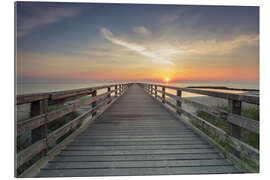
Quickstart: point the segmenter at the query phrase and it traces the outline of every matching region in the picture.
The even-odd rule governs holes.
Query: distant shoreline
[[[229,88],[225,86],[189,86],[186,88],[197,88],[212,89],[216,89],[229,90],[244,91],[260,91],[257,89],[248,89],[234,88]]]

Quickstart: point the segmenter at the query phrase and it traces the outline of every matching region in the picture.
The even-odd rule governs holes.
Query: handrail
[[[178,87],[172,86],[155,84],[145,83],[138,83],[144,87],[145,91],[154,98],[159,101],[164,105],[166,104],[173,108],[178,115],[182,115],[187,117],[193,122],[200,127],[205,130],[224,144],[229,144],[234,150],[233,154],[237,157],[241,159],[244,154],[247,159],[254,161],[258,166],[259,160],[259,150],[254,148],[247,144],[241,141],[241,130],[246,129],[249,131],[259,134],[259,121],[255,120],[245,117],[241,116],[241,106],[242,102],[259,105],[259,97],[246,95],[212,91]],[[218,108],[213,107],[190,100],[182,97],[182,91],[215,97],[222,98],[228,100],[228,112]],[[187,111],[182,108],[182,103],[186,103],[192,106],[208,113],[218,118],[226,121],[229,127],[228,133],[223,130],[197,116],[196,114]],[[176,95],[165,91],[167,89],[171,89],[176,90]],[[167,100],[166,96],[171,98],[175,100],[175,104]]]
[[[27,132],[31,132],[32,140],[32,144],[19,152],[18,152],[16,157],[17,161],[16,167],[18,168],[33,158],[37,153],[42,153],[42,156],[46,156],[49,147],[57,140],[64,135],[72,130],[76,129],[82,124],[83,120],[90,116],[95,117],[97,110],[106,105],[111,103],[114,99],[122,95],[132,83],[124,83],[122,84],[116,84],[71,90],[54,92],[46,93],[42,93],[19,95],[16,97],[17,101],[16,104],[18,105],[30,103],[31,111],[31,117],[26,120],[22,120],[17,122],[17,136],[22,135]],[[92,105],[91,109],[48,134],[47,131],[47,125],[51,122],[88,104]],[[58,109],[48,112],[47,111],[49,104],[59,104],[60,106]],[[97,90],[103,89],[107,87],[107,92],[97,95]],[[78,101],[73,102],[66,104],[62,102],[72,100],[74,99],[78,99]],[[81,99],[82,95],[86,97]]]
[[[190,88],[186,88],[173,86],[164,85],[154,84],[148,84],[148,83],[146,84],[150,87],[151,86],[155,87],[154,86],[170,89],[184,91],[186,92],[198,94],[210,96],[220,98],[233,100],[245,102],[247,103],[259,105],[259,97],[255,96],[253,96],[242,94],[237,94],[213,91],[206,90],[202,90]],[[144,85],[147,83],[138,83]]]
[[[39,93],[33,93],[18,95],[16,97],[16,103],[17,105],[22,104],[29,103],[41,100],[60,100],[67,99],[71,97],[83,96],[84,95],[90,94],[97,90],[106,88],[111,87],[119,86],[120,85],[128,84],[130,83],[125,83],[123,84],[116,84],[100,86],[93,87],[87,88],[82,88],[70,90],[57,91],[53,92]]]

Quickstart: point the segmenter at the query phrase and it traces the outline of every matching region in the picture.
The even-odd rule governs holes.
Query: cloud
[[[150,34],[150,31],[146,28],[142,26],[138,26],[140,27],[134,27],[133,30],[134,32],[141,35],[146,36]]]
[[[140,45],[135,44],[126,42],[122,40],[115,37],[111,31],[105,28],[102,28],[101,30],[101,34],[102,34],[104,38],[115,44],[119,45],[128,49],[136,52],[140,54],[141,55],[151,58],[152,58],[159,61],[160,62],[172,65],[174,64],[170,61],[156,54],[155,53],[148,50],[144,47]]]
[[[34,15],[28,17],[26,16],[18,17],[18,24],[17,37],[22,37],[30,33],[34,29],[45,25],[50,24],[56,23],[64,19],[76,16],[77,15],[80,13],[80,9],[55,7],[49,7],[51,8],[47,8],[39,9],[41,10],[35,12]]]
[[[175,9],[174,11],[170,11],[165,14],[164,14],[160,16],[160,20],[159,20],[161,24],[171,24],[176,22],[174,21],[176,21],[183,15],[185,11],[182,9]]]
[[[235,52],[241,48],[249,46],[258,46],[259,44],[259,35],[241,35],[231,40],[223,41],[218,41],[215,39],[197,41],[190,44],[187,44],[180,47],[183,51],[182,50],[183,54],[188,53],[200,55],[218,55],[220,56],[229,55]]]

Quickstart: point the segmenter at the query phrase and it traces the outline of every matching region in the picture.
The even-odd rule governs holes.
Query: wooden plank
[[[168,150],[122,150],[104,151],[69,151],[65,149],[61,153],[61,155],[75,155],[88,156],[107,155],[131,155],[150,154],[180,154],[205,153],[210,153],[217,152],[216,150],[212,149],[186,149]]]
[[[143,149],[148,150],[167,149],[195,149],[212,148],[207,144],[185,144],[181,145],[149,145],[127,146],[96,146],[78,145],[71,145],[67,146],[66,150],[85,150],[89,151],[94,150],[132,150],[130,149],[136,150],[140,149],[141,150]]]
[[[110,87],[114,87],[116,85],[107,85],[105,86],[101,86],[88,88],[84,88],[71,90],[62,91],[45,93],[39,93],[29,94],[17,95],[16,99],[16,103],[17,105],[21,104],[30,103],[32,102],[46,99],[55,100],[63,99],[68,98],[73,96],[77,96],[86,95],[90,93],[94,90],[102,89]]]
[[[146,128],[140,127],[127,127],[129,128],[123,127],[113,127],[115,128],[108,127],[105,127],[101,128],[93,128],[89,129],[89,131],[93,129],[95,131],[104,131],[108,130],[115,131],[137,131],[137,128],[141,130],[138,131],[160,131],[158,130],[163,131],[170,131],[170,129],[173,131],[178,131],[185,130],[185,128],[179,127],[180,128],[174,127],[148,127],[150,128],[144,127]]]
[[[135,142],[140,141],[144,142],[149,141],[151,142],[156,141],[178,141],[176,140],[182,141],[180,140],[189,141],[200,140],[200,138],[195,136],[191,137],[187,137],[175,138],[146,138],[142,139],[144,138],[134,139],[119,139],[121,138],[117,139],[95,139],[79,138],[78,137],[77,142],[89,142],[93,143],[98,142],[102,140],[102,142],[131,142],[131,141]]]
[[[194,101],[188,100],[190,99],[181,98],[177,98],[175,99],[181,102],[192,106],[198,109],[208,113],[218,118],[225,119],[223,120],[227,119],[228,112],[224,111],[224,110],[213,107],[208,106]]]
[[[126,136],[118,135],[94,135],[96,134],[90,135],[81,135],[77,137],[79,138],[96,139],[100,138],[109,139],[131,139],[148,138],[154,138],[152,139],[159,138],[172,138],[189,137],[198,137],[192,132],[188,132],[190,133],[182,134],[165,135],[159,135],[161,134],[155,135],[124,135]]]
[[[90,162],[111,162],[115,161],[119,162],[124,161],[149,161],[168,160],[166,161],[173,160],[186,160],[205,159],[222,159],[222,157],[217,153],[199,153],[197,154],[170,154],[150,155],[128,155],[124,156],[120,155],[108,156],[61,156],[63,155],[56,156],[52,162],[83,162],[87,161]]]
[[[122,133],[112,132],[108,132],[108,131],[103,133],[97,132],[92,132],[86,133],[84,132],[80,135],[86,136],[90,136],[94,135],[99,136],[105,135],[104,136],[129,136],[146,135],[151,135],[149,136],[154,135],[180,135],[188,133],[191,133],[191,131],[177,132],[149,132],[151,133],[145,132],[126,132]]]
[[[29,103],[36,101],[44,100],[45,99],[49,99],[50,95],[47,93],[39,93],[37,94],[29,94],[21,95],[17,95],[16,100],[16,104],[18,105],[22,104]]]
[[[46,168],[42,169],[38,176],[83,176],[112,175],[147,175],[152,173],[154,175],[165,173],[170,174],[175,174],[218,173],[224,173],[241,172],[231,164],[233,163],[227,161],[213,148],[191,131],[189,127],[177,121],[151,97],[144,93],[142,89],[136,85],[133,85],[126,94],[120,97],[118,101],[93,123],[93,126],[88,128],[62,151]],[[163,172],[159,172],[153,169],[158,169]],[[138,172],[143,169],[144,172]]]
[[[47,147],[46,140],[47,139],[43,139],[39,141],[38,141],[35,143],[29,146],[17,154],[16,160],[17,164],[17,168],[24,164],[26,162],[33,158],[36,154],[40,152]]]
[[[50,99],[53,100],[67,99],[67,98],[80,96],[84,95],[88,95],[94,92],[94,90],[90,88],[90,89],[74,90],[70,91],[66,91],[51,93],[50,95]]]
[[[182,109],[178,109],[183,115],[189,118],[195,122],[195,123],[203,128],[212,133],[212,135],[216,137],[220,140],[224,141],[226,137],[226,132],[219,128],[206,121],[201,118],[190,112],[188,112]]]
[[[236,125],[242,128],[244,128],[256,133],[259,133],[259,121],[244,117],[236,114],[230,113],[227,120],[231,123]]]
[[[233,164],[223,159],[205,159],[203,160],[179,160],[163,161],[165,160],[157,161],[141,161],[119,162],[94,162],[96,163],[90,162],[56,162],[50,163],[42,170],[57,169],[97,169],[106,168],[104,169],[113,168],[139,168],[168,167],[168,168],[173,167],[182,167],[203,166],[214,166],[231,165]]]
[[[141,145],[175,145],[192,144],[199,144],[203,142],[200,140],[193,141],[187,140],[176,140],[174,141],[119,141],[121,142],[117,141],[113,142],[109,141],[105,141],[91,142],[79,142],[75,141],[72,143],[70,144],[75,145],[87,145],[91,146],[97,145],[116,146],[120,146]]]
[[[72,171],[68,169],[56,170],[45,170],[41,172],[38,176],[39,177],[77,177],[98,176],[130,176],[151,175],[164,175],[197,174],[217,174],[234,173],[238,173],[242,172],[242,171],[232,166],[199,166],[197,167],[173,167],[169,168],[165,167],[159,168],[131,168],[97,169],[72,169]]]
[[[226,143],[230,144],[231,146],[232,147],[236,149],[238,151],[242,153],[240,154],[243,154],[258,165],[259,165],[259,162],[260,154],[258,149],[254,148],[251,146],[233,137],[229,136],[228,136],[226,140]]]

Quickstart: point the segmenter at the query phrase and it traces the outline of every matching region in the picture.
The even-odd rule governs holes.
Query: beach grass
[[[48,124],[47,128],[48,134],[53,131],[61,127],[65,124],[69,122],[79,116],[78,112],[72,111],[74,112],[69,113],[64,116],[57,119],[49,123]],[[30,136],[28,132],[27,134],[29,135],[22,135],[17,137],[17,152],[19,152],[26,148],[32,144],[31,139],[31,134]],[[31,160],[23,164],[21,167],[17,168],[17,175],[19,175],[23,173],[24,171],[30,167],[35,163],[42,157],[42,153],[38,153],[38,154],[34,156]],[[70,132],[68,132],[57,140],[54,144],[58,144],[62,141],[72,133],[72,131]],[[53,111],[59,108],[58,104],[53,106],[48,106],[48,112]],[[48,148],[50,149],[54,147],[55,145],[51,147]]]
[[[228,123],[225,121],[227,120],[219,119],[206,112],[202,111],[197,111],[196,114],[203,119],[227,132],[229,131]],[[241,140],[246,143],[257,149],[259,149],[259,134],[258,134],[242,128],[241,133]],[[246,108],[242,108],[241,115],[251,119],[258,120],[259,122],[259,107],[244,107]],[[217,107],[226,111],[228,110],[228,107],[224,105],[218,105]]]

